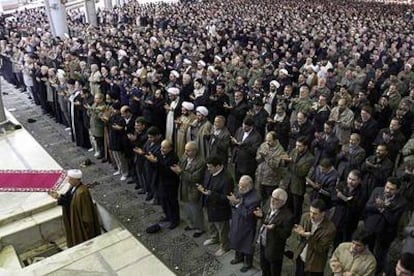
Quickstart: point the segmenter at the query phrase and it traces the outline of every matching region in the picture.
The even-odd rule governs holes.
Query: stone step
[[[92,239],[26,267],[21,270],[21,275],[87,275],[135,275],[139,276],[156,275],[171,276],[176,275],[170,269],[157,259],[155,255],[132,236],[132,234],[125,229],[121,228],[116,228],[110,231]]]
[[[10,271],[20,270],[22,267],[20,260],[16,252],[16,251],[12,245],[8,245],[6,246],[0,250],[0,267],[3,269]]]
[[[63,236],[64,236],[64,230],[61,217],[62,213],[61,206],[55,206],[44,211],[36,213],[16,221],[0,226],[0,239],[2,244],[7,245],[13,245],[17,253],[20,254],[45,243],[52,243]]]

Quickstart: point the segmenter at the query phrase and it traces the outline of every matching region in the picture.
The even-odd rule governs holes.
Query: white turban
[[[220,56],[216,55],[215,56],[214,58],[218,60],[220,63],[222,60],[222,58]]]
[[[189,111],[195,110],[194,109],[194,104],[190,102],[185,101],[182,103],[182,107]]]
[[[171,88],[168,88],[167,92],[169,93],[167,94],[178,95],[179,95],[180,91],[179,89],[174,87],[169,87]]]
[[[173,70],[169,73],[172,74],[177,78],[179,78],[179,73],[175,70]]]
[[[211,65],[209,66],[208,66],[207,70],[213,72],[215,72],[215,67]]]
[[[127,55],[126,51],[122,49],[121,48],[118,52],[118,56],[122,57],[126,57]]]
[[[204,67],[206,66],[206,64],[203,60],[199,60],[201,61],[198,61],[198,65]]]
[[[198,106],[196,109],[196,112],[198,112],[202,115],[206,117],[207,115],[208,117],[208,109],[206,107],[202,106]]]
[[[191,65],[192,64],[191,60],[187,59],[185,59],[183,60],[184,64]]]
[[[82,171],[78,169],[72,169],[67,171],[67,175],[71,178],[80,179],[82,178]]]
[[[275,81],[277,80],[272,80],[270,83],[270,85],[272,85],[276,87],[278,90],[280,87],[280,86],[279,82]]]
[[[289,74],[287,70],[285,69],[281,69],[279,72],[285,75],[288,75]]]

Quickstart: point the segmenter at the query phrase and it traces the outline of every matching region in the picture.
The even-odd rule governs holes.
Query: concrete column
[[[62,38],[63,38],[63,34],[69,34],[66,17],[66,11],[65,6],[61,1],[63,0],[45,0],[44,2],[50,25],[53,36],[58,36]]]
[[[112,0],[104,0],[104,8],[107,10],[111,10],[112,8]]]
[[[120,7],[121,3],[121,0],[116,0],[116,6],[119,7]]]
[[[93,26],[97,26],[97,16],[96,12],[95,1],[93,0],[85,0],[85,5],[86,17],[87,23],[88,23]]]

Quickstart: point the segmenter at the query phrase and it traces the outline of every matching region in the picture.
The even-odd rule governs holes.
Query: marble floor
[[[0,170],[54,170],[62,169],[60,166],[26,130],[23,128],[7,134],[0,134]],[[28,213],[43,207],[46,207],[56,202],[44,192],[0,192],[0,226],[8,221],[28,215]],[[6,115],[10,121],[17,123],[17,120],[6,109]],[[65,187],[64,183],[61,187]]]

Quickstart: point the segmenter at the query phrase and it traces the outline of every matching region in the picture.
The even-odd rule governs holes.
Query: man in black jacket
[[[234,182],[232,178],[225,168],[221,158],[214,156],[210,156],[207,160],[207,171],[202,184],[197,185],[198,190],[202,193],[202,205],[207,214],[209,225],[209,233],[211,238],[206,240],[203,244],[204,246],[220,243],[220,249],[214,254],[217,256],[221,256],[229,250],[229,221],[231,217],[231,207],[227,196],[233,192],[234,186]]]
[[[162,140],[161,145],[160,154],[156,155],[156,156],[150,153],[146,158],[151,162],[157,164],[159,177],[158,195],[165,217],[161,219],[161,222],[170,222],[169,229],[175,229],[179,224],[180,220],[179,213],[178,194],[179,178],[177,174],[170,168],[179,162],[179,160],[173,149],[172,143],[168,140]]]
[[[233,153],[233,162],[235,166],[235,177],[237,182],[242,175],[248,175],[254,179],[255,175],[255,171],[257,167],[256,157],[256,153],[262,141],[262,137],[259,134],[254,127],[254,120],[250,117],[246,117],[243,122],[242,127],[237,130],[235,136],[231,140],[234,146]]]
[[[365,210],[366,217],[364,222],[367,232],[371,234],[371,238],[369,244],[371,250],[374,254],[377,260],[378,267],[377,268],[378,272],[382,272],[383,265],[385,264],[388,249],[397,234],[398,223],[406,207],[406,201],[399,193],[399,191],[401,184],[400,180],[394,177],[388,177],[385,187],[377,187],[372,193],[366,205]]]
[[[255,216],[262,219],[263,222],[259,232],[260,254],[260,262],[262,271],[264,276],[277,276],[281,275],[283,257],[286,241],[290,236],[294,223],[294,217],[291,211],[287,208],[286,204],[288,197],[287,191],[277,187],[272,193],[269,204],[266,206],[264,212],[259,208],[254,211]]]

